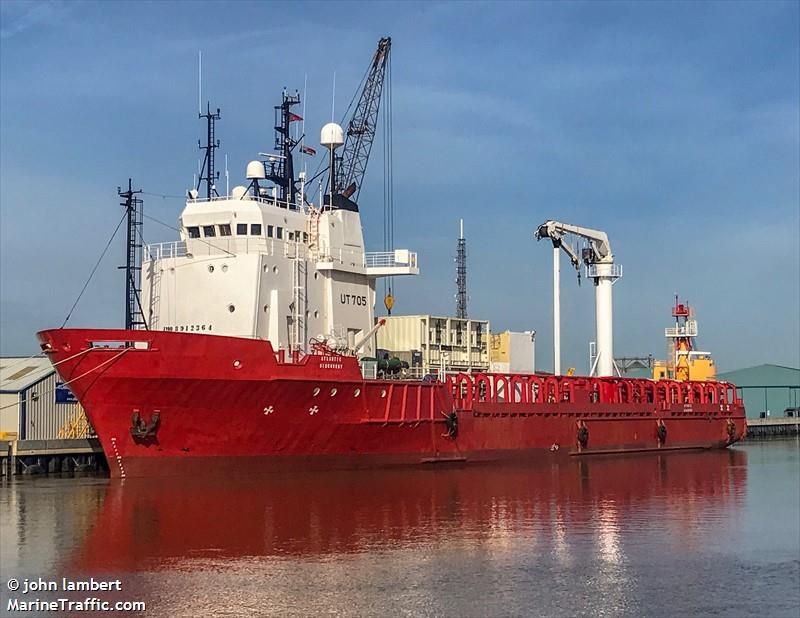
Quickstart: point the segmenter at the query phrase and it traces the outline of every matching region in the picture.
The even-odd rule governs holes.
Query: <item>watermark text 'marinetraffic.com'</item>
[[[94,612],[103,611],[134,611],[141,612],[146,610],[146,604],[142,601],[122,601],[114,602],[104,601],[98,598],[88,598],[78,601],[68,599],[46,600],[41,599],[21,600],[16,597],[8,600],[6,611],[11,612],[16,611],[25,612],[38,611],[73,612],[90,611]]]

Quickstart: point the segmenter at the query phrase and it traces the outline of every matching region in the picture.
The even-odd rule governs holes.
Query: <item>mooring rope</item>
[[[108,364],[112,362],[131,349],[132,348],[125,348],[118,354],[80,375],[62,383],[61,386],[66,386],[82,378]],[[50,389],[39,394],[39,396],[47,395],[56,391],[58,387]],[[0,410],[2,410],[16,406],[20,402],[15,402],[1,407]],[[87,348],[87,349],[78,354],[74,355],[71,358],[92,350],[97,348]],[[63,362],[70,359],[64,359],[58,362]]]
[[[34,355],[20,360],[2,368],[7,371],[14,367],[33,359],[39,357],[44,356],[44,352],[41,352]]]
[[[62,363],[93,350],[96,348],[89,347],[84,350],[64,359],[60,361],[53,363],[53,367],[57,366]]]

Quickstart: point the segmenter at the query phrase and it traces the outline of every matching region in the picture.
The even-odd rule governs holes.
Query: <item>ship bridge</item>
[[[352,348],[374,325],[375,285],[377,278],[420,274],[417,253],[407,249],[373,252],[365,251],[360,213],[341,209],[318,209],[311,204],[291,205],[272,196],[263,196],[236,186],[229,195],[203,199],[191,195],[180,217],[180,238],[170,242],[148,245],[144,252],[142,301],[151,329],[268,339],[275,349],[304,350],[311,339],[334,339],[340,347]],[[367,342],[362,352],[374,355],[374,341]]]

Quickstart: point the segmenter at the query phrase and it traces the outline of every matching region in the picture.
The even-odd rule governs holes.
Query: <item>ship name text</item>
[[[366,295],[340,294],[340,300],[341,304],[348,305],[367,306],[367,299]]]

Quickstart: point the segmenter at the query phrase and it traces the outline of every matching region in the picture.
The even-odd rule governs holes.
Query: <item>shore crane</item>
[[[341,152],[335,159],[323,186],[327,192],[325,202],[332,207],[358,211],[357,203],[376,132],[381,100],[387,77],[387,70],[391,48],[391,37],[385,37],[380,39],[362,83],[363,87],[360,92],[356,106],[346,126]]]
[[[615,264],[608,237],[605,232],[552,220],[548,220],[537,228],[535,235],[537,241],[548,237],[553,243],[554,303],[554,373],[560,376],[560,330],[559,249],[565,252],[580,275],[582,261],[586,267],[586,276],[593,280],[596,293],[596,355],[589,375],[602,376],[611,376],[615,374],[615,368],[613,352],[613,312],[612,285],[622,274],[622,267]],[[587,243],[580,254],[564,238],[570,235],[584,239]]]

